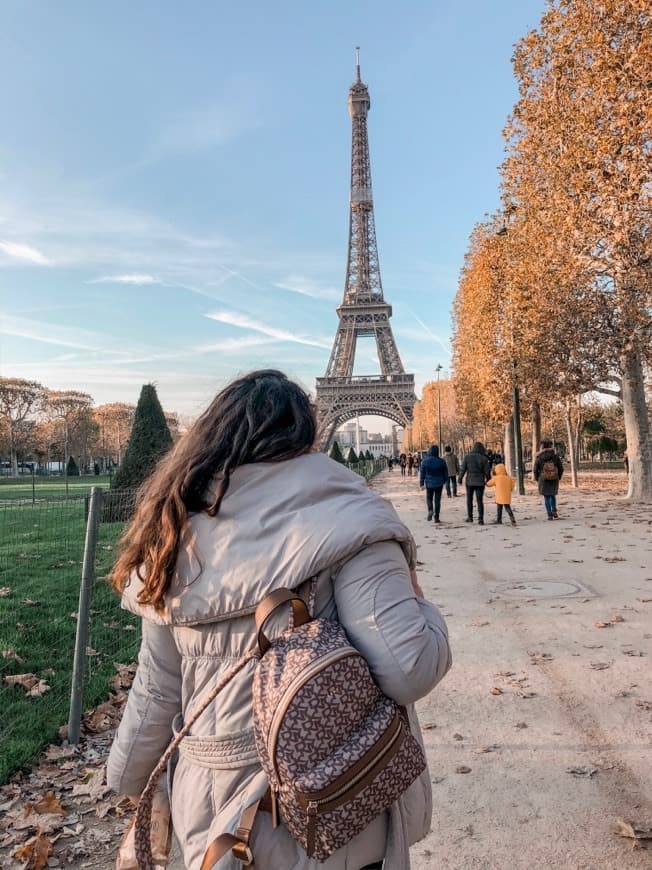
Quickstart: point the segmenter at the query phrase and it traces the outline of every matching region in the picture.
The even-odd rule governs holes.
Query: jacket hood
[[[293,459],[275,463],[253,463],[236,469],[218,515],[212,518],[205,512],[190,515],[163,612],[136,601],[143,584],[134,571],[123,594],[121,606],[158,624],[188,625],[215,622],[251,613],[269,592],[282,587],[296,588],[322,571],[346,561],[372,543],[394,540],[400,544],[410,565],[415,565],[416,548],[408,528],[401,522],[392,505],[369,488],[363,478],[321,453],[310,453]]]
[[[494,474],[497,476],[507,476],[507,470],[505,465],[501,463],[496,465],[494,470]]]
[[[484,455],[486,452],[484,446],[481,442],[475,442],[473,446],[472,452],[476,453],[480,453]]]
[[[435,457],[439,457],[439,447],[436,445],[432,445],[429,449],[429,455]]]

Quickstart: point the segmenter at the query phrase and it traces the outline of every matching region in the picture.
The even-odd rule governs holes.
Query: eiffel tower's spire
[[[361,80],[359,50],[356,47],[356,79],[349,89],[348,108],[352,125],[352,139],[349,244],[343,302],[338,308],[339,323],[325,377],[317,380],[317,402],[319,411],[322,447],[328,442],[336,426],[359,413],[376,414],[387,417],[402,425],[409,425],[415,400],[413,375],[406,374],[394,339],[390,323],[392,308],[384,300],[376,238],[367,121],[371,103],[368,88]],[[355,378],[353,372],[357,339],[360,335],[375,337],[381,372],[379,376]]]

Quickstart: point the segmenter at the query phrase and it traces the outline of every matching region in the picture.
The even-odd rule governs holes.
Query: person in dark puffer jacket
[[[474,444],[471,452],[464,457],[458,481],[461,486],[466,474],[467,517],[466,522],[473,523],[473,500],[475,495],[478,513],[478,524],[484,525],[484,508],[483,497],[486,484],[491,475],[491,469],[483,443],[478,441]]]
[[[439,449],[438,445],[432,445],[429,450],[428,455],[422,462],[420,472],[420,488],[426,488],[427,520],[431,520],[433,516],[433,496],[434,498],[434,522],[440,524],[440,514],[442,491],[448,476],[448,468],[446,463],[439,455]]]

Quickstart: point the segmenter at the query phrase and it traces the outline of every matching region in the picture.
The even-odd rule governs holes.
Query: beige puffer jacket
[[[123,597],[123,607],[143,616],[143,638],[136,678],[108,761],[107,783],[118,793],[139,794],[177,725],[192,711],[222,675],[255,641],[253,611],[265,594],[279,587],[300,588],[316,577],[315,616],[340,620],[353,644],[363,653],[380,688],[399,703],[409,705],[429,692],[448,670],[451,662],[445,623],[436,608],[413,594],[408,565],[414,564],[415,550],[411,536],[390,504],[372,492],[360,477],[321,454],[314,453],[284,462],[253,464],[237,468],[217,518],[198,513],[189,520],[189,535],[180,556],[164,614],[136,603],[140,580],[133,578]],[[243,809],[264,793],[267,787],[256,753],[252,729],[251,662],[200,717],[190,737],[184,739],[171,780],[172,817],[187,870],[198,870],[207,845],[221,832],[234,832]],[[266,870],[356,870],[385,857],[387,870],[406,870],[409,866],[408,846],[427,834],[432,812],[430,781],[427,769],[396,805],[322,865],[310,860],[282,825],[275,831],[266,812],[258,815],[251,840],[257,866]],[[240,866],[228,855],[217,865],[222,870]],[[411,710],[412,727],[420,737],[416,715]]]

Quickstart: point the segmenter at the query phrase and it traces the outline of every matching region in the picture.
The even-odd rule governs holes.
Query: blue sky
[[[438,364],[448,367],[451,304],[468,237],[475,222],[498,204],[498,167],[504,147],[500,131],[517,95],[510,64],[513,43],[542,15],[543,0],[393,3],[388,0],[316,3],[254,0],[248,3],[153,0],[98,2],[3,0],[0,34],[0,278],[0,370],[3,375],[36,378],[50,387],[85,389],[98,401],[135,401],[142,383],[155,382],[166,409],[196,414],[228,379],[255,366],[279,366],[310,388],[326,366],[343,286],[347,246],[350,128],[345,99],[354,75],[354,45],[362,45],[362,73],[373,99],[369,124],[378,242],[385,294],[394,309],[393,326],[406,369],[415,373],[419,388]],[[356,358],[356,371],[374,371],[374,349],[363,343]]]

